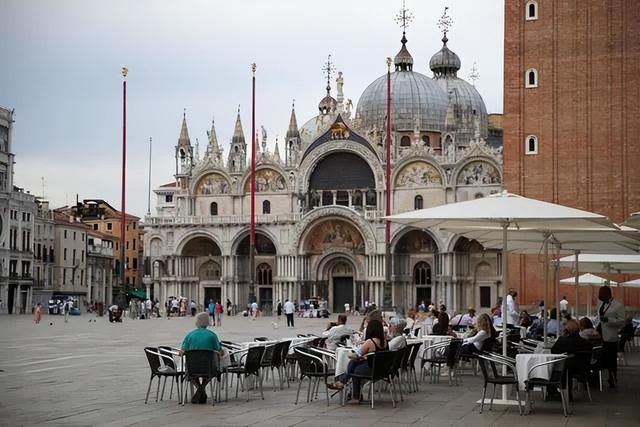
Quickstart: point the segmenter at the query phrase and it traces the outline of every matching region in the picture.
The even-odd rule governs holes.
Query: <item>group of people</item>
[[[143,300],[135,299],[131,299],[129,303],[128,315],[132,319],[150,319],[154,313],[159,318],[159,301],[153,301],[150,299]]]
[[[224,313],[224,309],[219,299],[216,303],[210,298],[207,311],[212,320],[213,327],[218,326],[218,327],[222,326],[222,314]],[[192,315],[195,315],[195,308],[194,306]],[[229,300],[227,300],[227,305],[231,304]]]

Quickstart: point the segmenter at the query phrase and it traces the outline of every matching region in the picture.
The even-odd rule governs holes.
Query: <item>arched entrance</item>
[[[256,231],[256,236],[254,261],[255,269],[254,275],[255,281],[251,287],[250,264],[250,238],[248,234],[242,238],[238,244],[235,251],[235,269],[239,287],[238,292],[239,298],[239,302],[249,301],[251,302],[256,301],[262,311],[266,314],[270,314],[274,304],[273,278],[276,274],[276,248],[272,240],[266,235]]]
[[[438,250],[438,246],[434,239],[428,232],[421,230],[410,230],[400,237],[394,247],[394,278],[399,285],[396,292],[405,291],[404,299],[408,307],[416,307],[423,302],[427,305],[437,299],[434,266]]]
[[[330,266],[330,271],[333,312],[344,313],[345,304],[347,303],[352,307],[354,307],[355,296],[354,277],[355,272],[352,264],[346,258],[339,258]]]
[[[221,249],[213,239],[207,236],[197,235],[186,241],[180,253],[180,257],[172,261],[172,268],[176,269],[184,279],[178,282],[172,287],[170,283],[167,290],[170,293],[166,296],[185,296],[190,300],[194,300],[202,309],[206,308],[211,301],[223,303],[222,270]]]

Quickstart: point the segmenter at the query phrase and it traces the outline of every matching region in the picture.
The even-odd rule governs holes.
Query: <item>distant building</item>
[[[103,302],[108,306],[113,302],[114,266],[114,254],[116,242],[120,242],[117,237],[93,230],[88,231],[87,252],[87,299],[89,303],[94,302]]]
[[[132,287],[143,288],[142,277],[143,272],[141,259],[142,255],[142,242],[140,222],[140,218],[129,214],[126,215],[125,239],[121,239],[120,228],[122,214],[107,202],[100,199],[86,199],[75,206],[63,209],[77,217],[81,222],[89,226],[91,230],[100,233],[106,238],[110,236],[113,240],[113,263],[114,271],[112,277],[112,290],[114,294],[118,294],[120,263],[120,251],[124,245],[125,255],[125,282]]]
[[[54,226],[55,226],[53,212],[49,207],[49,202],[44,200],[36,199],[35,229],[33,246],[34,258],[34,264],[33,275],[34,279],[33,294],[33,304],[39,302],[45,306],[51,298],[54,290],[53,283],[55,235]]]
[[[86,256],[87,234],[91,229],[79,221],[74,216],[62,211],[54,210],[55,228],[55,245],[54,272],[54,286],[53,297],[59,297],[64,298],[69,297],[78,299],[79,306],[83,307],[87,300],[86,263]]]
[[[36,208],[35,197],[22,189],[13,184],[15,156],[12,151],[12,141],[11,134],[13,123],[13,111],[0,107],[0,313],[17,314],[30,312],[32,304],[34,255],[32,248]]]

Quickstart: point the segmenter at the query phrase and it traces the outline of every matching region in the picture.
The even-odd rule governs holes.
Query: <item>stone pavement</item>
[[[439,384],[422,383],[420,392],[411,394],[394,409],[387,394],[377,402],[375,411],[366,405],[355,407],[341,407],[336,398],[328,408],[321,392],[317,401],[294,405],[297,382],[289,389],[273,391],[270,381],[265,381],[265,401],[254,398],[248,403],[241,399],[211,405],[177,405],[176,400],[143,403],[150,373],[142,347],[160,345],[179,345],[185,333],[193,327],[193,318],[152,319],[145,321],[125,319],[124,324],[110,324],[106,317],[89,322],[93,316],[72,317],[66,325],[61,317],[44,315],[41,325],[34,325],[29,316],[0,316],[0,425],[90,426],[97,425],[120,426],[155,426],[171,424],[177,426],[295,426],[374,425],[403,426],[407,425],[472,426],[556,425],[579,426],[640,426],[640,351],[633,352],[629,358],[629,366],[619,368],[620,386],[616,391],[593,391],[594,406],[579,394],[572,407],[573,414],[564,419],[559,402],[542,402],[536,395],[533,414],[521,417],[515,407],[497,407],[480,415],[476,401],[481,397],[481,379],[465,372],[462,386],[450,387],[446,380]],[[222,339],[238,341],[250,340],[253,336],[288,337],[298,333],[321,332],[327,323],[325,319],[296,319],[296,328],[292,330],[282,326],[274,331],[271,317],[252,321],[243,317],[223,318],[223,326],[215,329]],[[355,325],[360,319],[354,318],[349,321]]]

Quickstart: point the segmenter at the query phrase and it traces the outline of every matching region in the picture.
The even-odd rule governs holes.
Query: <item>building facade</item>
[[[640,10],[635,3],[622,0],[567,2],[548,0],[519,0],[505,2],[504,87],[504,166],[505,186],[509,191],[530,197],[603,214],[620,223],[632,213],[640,210],[640,175],[634,168],[640,161],[640,106],[637,101],[640,95]],[[510,262],[510,286],[519,287],[521,302],[536,303],[542,296],[542,270],[536,257],[512,256]],[[621,290],[626,303],[640,307],[640,291]],[[586,304],[587,290],[581,293],[581,300]],[[562,293],[574,295],[567,287]],[[615,281],[629,278],[616,276]],[[567,270],[562,277],[572,274]]]
[[[73,215],[69,215],[63,210],[54,210],[55,231],[54,264],[54,297],[66,297],[77,298],[80,307],[84,307],[87,302],[87,291],[86,264],[87,234],[90,229]]]
[[[210,299],[229,300],[241,306],[254,299],[264,308],[286,299],[299,300],[315,297],[326,298],[332,311],[342,311],[345,303],[362,306],[367,302],[403,311],[421,301],[443,302],[453,310],[468,306],[490,307],[499,295],[500,256],[464,239],[431,230],[418,230],[393,224],[391,244],[392,283],[385,282],[385,172],[386,74],[369,84],[353,112],[352,102],[344,96],[344,76],[339,72],[335,81],[336,98],[332,97],[332,81],[328,72],[326,92],[318,104],[318,114],[299,126],[292,108],[285,140],[276,142],[274,151],[268,151],[265,130],[257,148],[255,186],[256,213],[255,282],[251,281],[249,253],[250,194],[250,141],[245,138],[239,111],[226,162],[212,122],[205,154],[200,157],[191,142],[185,116],[175,150],[175,181],[156,188],[157,213],[145,221],[144,249],[151,266],[149,279],[154,297],[163,300],[171,296],[184,296],[206,305]],[[449,47],[446,32],[441,49],[433,55],[429,64],[433,78],[416,70],[403,32],[401,48],[395,58],[391,74],[392,96],[392,135],[391,186],[392,212],[397,213],[480,197],[500,191],[502,184],[502,148],[488,145],[488,117],[485,105],[475,86],[456,76],[462,62]],[[426,73],[428,64],[420,64]]]
[[[97,302],[103,302],[107,307],[111,305],[113,300],[114,268],[114,253],[115,245],[118,240],[115,236],[110,235],[93,230],[88,231],[87,250],[87,297],[88,303]]]
[[[15,156],[12,151],[12,143],[13,111],[0,107],[0,313],[16,314],[27,313],[31,312],[33,285],[33,270],[34,256],[32,248],[36,208],[35,197],[14,184],[14,174]]]
[[[46,307],[53,294],[54,289],[53,274],[54,270],[55,244],[55,229],[54,213],[49,207],[49,202],[36,198],[35,229],[33,246],[34,258],[34,265],[33,276],[34,280],[33,295],[33,304],[39,303]]]

